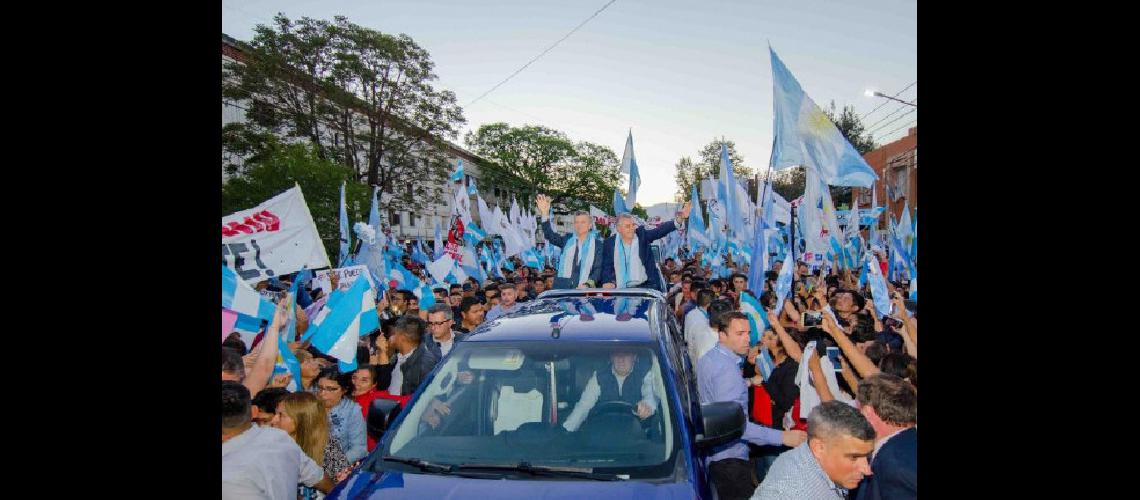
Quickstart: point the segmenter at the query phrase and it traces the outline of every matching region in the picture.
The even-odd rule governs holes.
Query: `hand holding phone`
[[[840,349],[837,347],[826,347],[826,354],[833,367],[833,371],[838,372],[842,372],[842,366],[840,362]]]

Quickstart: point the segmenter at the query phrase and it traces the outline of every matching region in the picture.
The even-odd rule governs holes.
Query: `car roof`
[[[582,296],[548,297],[544,294],[539,298],[521,305],[519,310],[484,323],[474,331],[467,341],[512,341],[564,339],[569,340],[601,340],[646,342],[658,339],[659,320],[653,304],[660,299],[644,296]]]

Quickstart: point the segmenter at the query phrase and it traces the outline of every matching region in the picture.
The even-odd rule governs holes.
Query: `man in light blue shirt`
[[[749,347],[749,324],[747,316],[737,310],[719,314],[714,323],[718,326],[718,344],[699,359],[697,369],[700,404],[729,401],[737,402],[747,415],[748,388],[752,382],[744,379],[740,366]],[[749,450],[747,442],[762,446],[773,445],[797,446],[806,440],[806,432],[795,430],[782,431],[747,422],[742,438],[713,448],[709,461],[709,470],[720,499],[748,499],[756,489],[754,468],[749,461]]]
[[[516,302],[517,296],[517,290],[515,287],[515,283],[511,281],[507,281],[501,285],[500,292],[500,300],[499,304],[491,308],[487,313],[485,317],[485,322],[493,321],[499,317],[517,311],[521,306]]]
[[[869,457],[874,450],[875,430],[860,411],[843,402],[833,400],[821,404],[813,409],[808,418],[808,441],[791,450],[780,455],[773,464],[752,499],[757,500],[822,500],[847,498],[849,490],[857,486],[864,477],[871,475]]]

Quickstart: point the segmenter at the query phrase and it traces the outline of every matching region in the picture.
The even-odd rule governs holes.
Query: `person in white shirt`
[[[637,354],[629,351],[615,351],[611,356],[611,363],[608,370],[595,371],[587,383],[580,398],[563,424],[567,431],[576,432],[591,411],[599,402],[624,401],[635,407],[635,413],[642,421],[656,414],[659,398],[653,393],[657,383],[648,363],[637,363]]]
[[[222,499],[283,499],[296,497],[298,482],[314,488],[326,494],[335,486],[320,466],[307,455],[286,432],[275,428],[252,425],[251,400],[249,390],[240,383],[232,381],[222,381]]]
[[[695,371],[699,359],[719,342],[719,335],[710,325],[710,316],[709,306],[713,302],[714,294],[711,290],[703,289],[697,292],[697,305],[686,315],[684,323],[684,335],[688,348],[688,354]]]

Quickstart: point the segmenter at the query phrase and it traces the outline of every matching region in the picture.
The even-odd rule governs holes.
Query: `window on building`
[[[417,219],[418,217],[417,215],[413,213],[409,213],[409,222],[408,226],[411,227],[416,227],[417,223]]]
[[[401,220],[400,219],[400,213],[395,211],[390,211],[389,214],[390,226],[396,226],[400,225]]]

